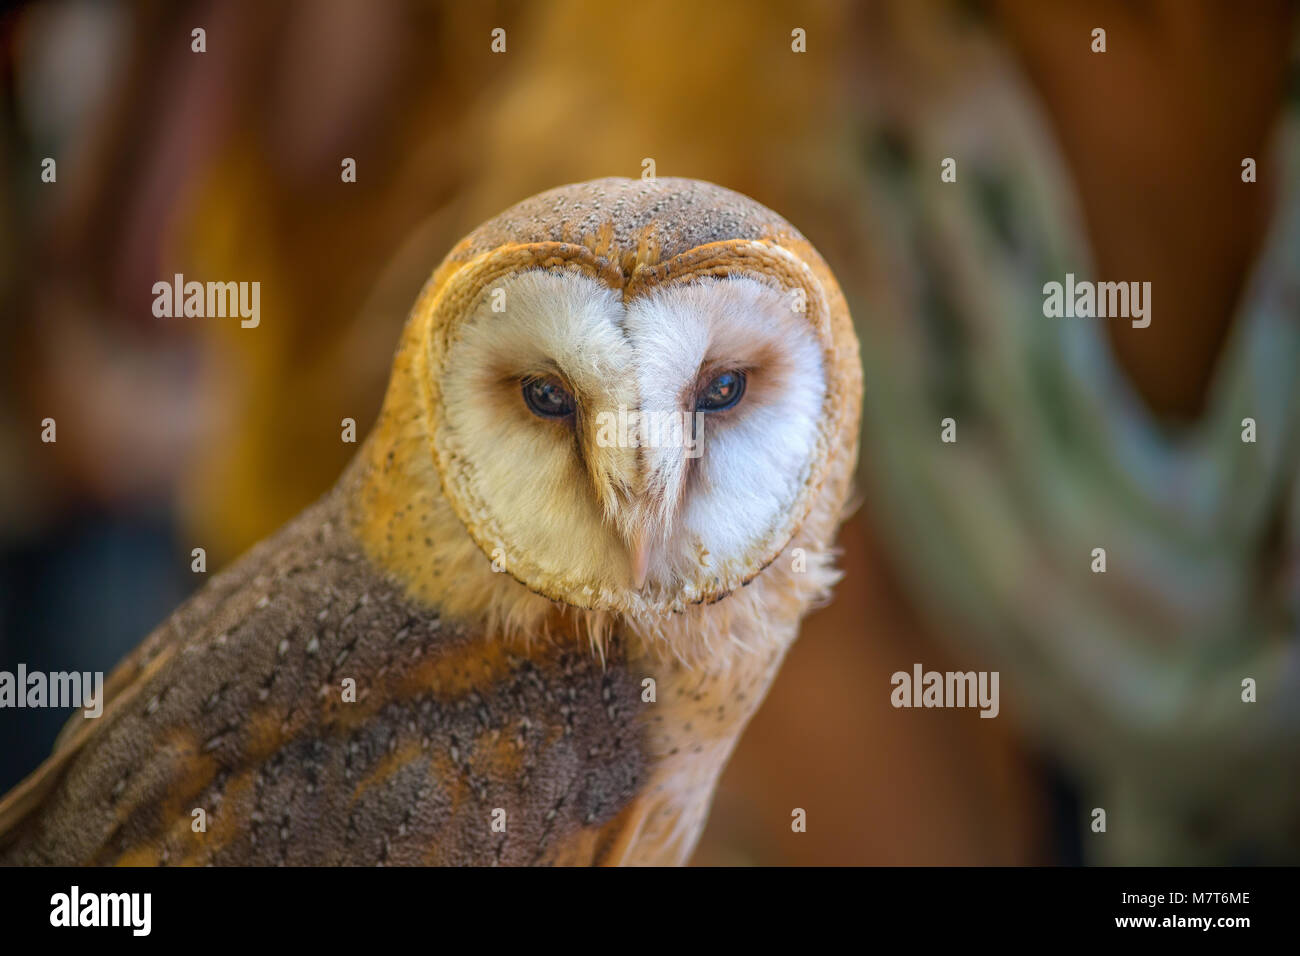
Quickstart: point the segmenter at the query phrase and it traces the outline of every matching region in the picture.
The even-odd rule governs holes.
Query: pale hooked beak
[[[629,542],[629,553],[631,561],[632,581],[634,589],[639,590],[643,587],[646,578],[649,553],[649,536],[645,530],[637,531]]]

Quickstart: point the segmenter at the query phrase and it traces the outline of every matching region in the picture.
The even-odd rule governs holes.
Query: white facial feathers
[[[807,479],[825,395],[825,378],[820,347],[803,314],[792,311],[789,295],[751,278],[728,278],[663,288],[630,304],[624,324],[636,351],[636,371],[642,408],[654,412],[693,409],[696,394],[715,373],[738,369],[746,374],[746,391],[734,409],[702,414],[699,458],[685,458],[677,448],[661,447],[644,450],[651,495],[660,495],[676,511],[660,528],[661,539],[650,565],[650,580],[690,579],[710,567],[716,572],[747,557],[790,506]]]
[[[617,595],[636,590],[636,570],[645,570],[644,588],[687,602],[735,586],[773,556],[758,554],[808,481],[827,388],[821,347],[811,326],[783,291],[751,277],[708,279],[660,288],[624,304],[618,292],[582,275],[534,271],[512,275],[493,287],[461,325],[449,350],[442,383],[444,446],[454,450],[461,481],[502,541],[478,541],[485,551],[500,549],[513,576],[544,593],[552,580],[589,587],[593,604],[621,605]],[[531,412],[521,396],[522,380],[553,375],[573,394],[578,411],[570,419],[546,420]],[[713,377],[724,372],[743,372],[746,391],[733,409],[696,413],[697,397]],[[633,567],[640,552],[645,569]]]

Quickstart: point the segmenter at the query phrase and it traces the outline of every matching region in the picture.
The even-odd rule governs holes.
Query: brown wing
[[[103,691],[103,710],[98,718],[89,718],[79,711],[67,721],[57,737],[50,757],[0,800],[0,847],[13,843],[24,821],[60,781],[71,760],[104,728],[111,724],[113,715],[135,698],[152,674],[168,659],[184,635],[197,631],[231,595],[239,590],[257,571],[273,548],[271,540],[259,544],[232,566],[214,577],[205,587],[192,596],[113,669],[105,681]]]
[[[145,863],[296,864],[593,862],[619,852],[645,774],[638,677],[626,671],[616,640],[603,667],[583,644],[570,647],[539,642],[528,651],[445,622],[434,611],[414,605],[360,552],[331,495],[256,549],[174,614],[111,677],[103,716],[74,723],[51,759],[0,804],[1,862],[23,864]],[[355,702],[343,700],[344,680],[355,680]]]

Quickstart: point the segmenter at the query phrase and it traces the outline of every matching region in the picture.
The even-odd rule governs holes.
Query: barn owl
[[[842,293],[823,259],[789,223],[747,197],[701,181],[603,179],[542,192],[488,221],[455,246],[421,291],[403,330],[379,419],[332,491],[185,602],[108,677],[102,718],[75,717],[56,742],[54,754],[0,804],[0,861],[25,864],[683,864],[702,830],[719,773],[812,604],[825,599],[837,576],[832,548],[855,464],[862,381],[856,340]]]

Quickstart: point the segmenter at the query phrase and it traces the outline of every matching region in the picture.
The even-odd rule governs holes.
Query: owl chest
[[[766,694],[795,629],[792,625],[775,640],[761,645],[766,649],[740,654],[713,668],[689,668],[675,663],[657,672],[655,701],[646,713],[647,780],[638,801],[635,828],[623,864],[679,865],[687,862],[705,825],[719,777],[740,736]]]

